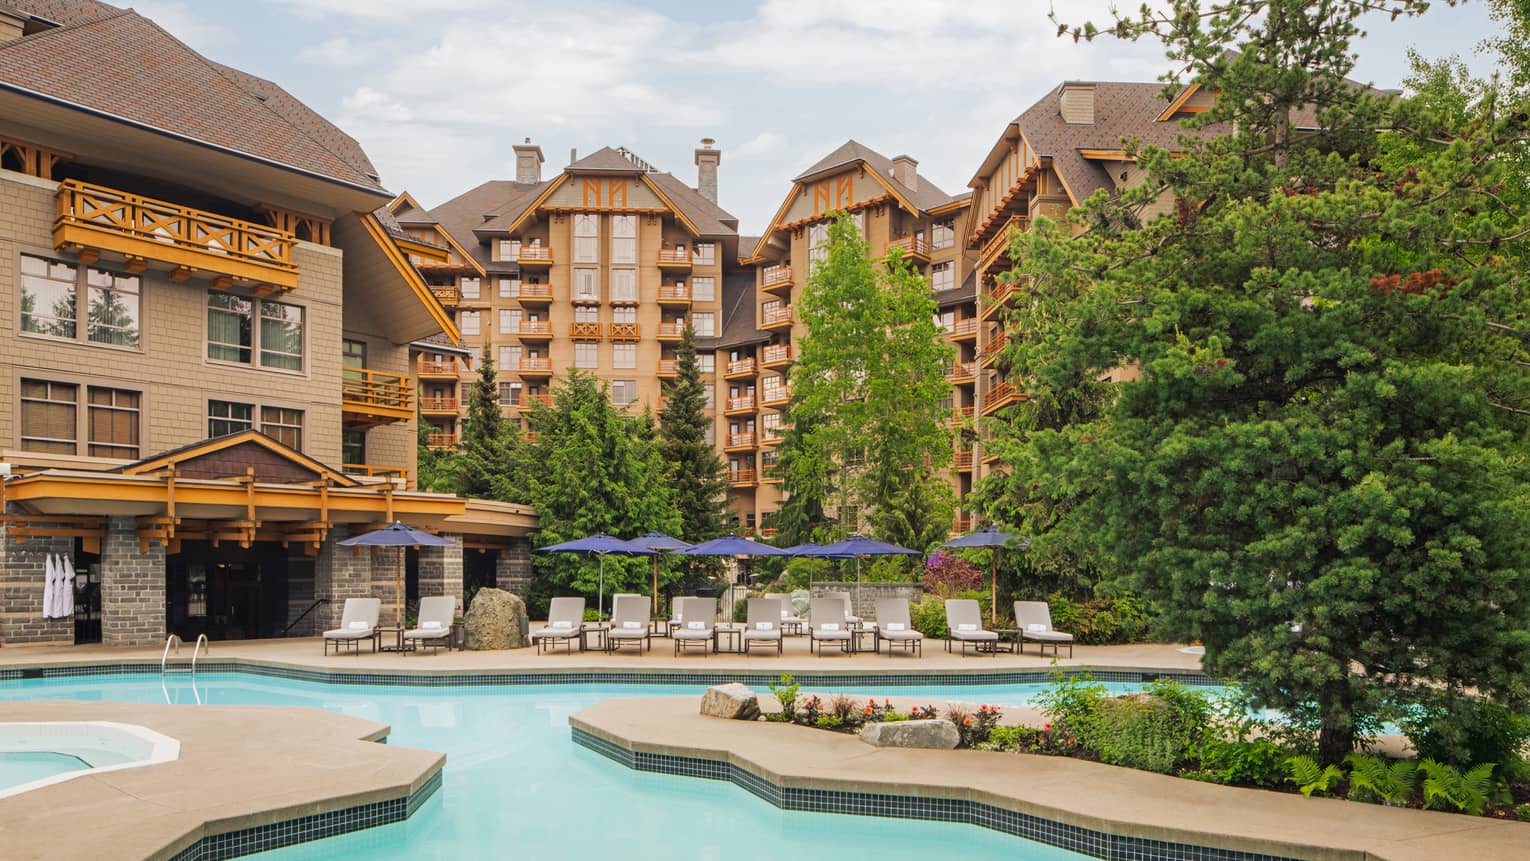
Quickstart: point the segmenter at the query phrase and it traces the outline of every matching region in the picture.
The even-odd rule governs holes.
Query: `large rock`
[[[464,623],[467,650],[498,650],[524,648],[529,645],[527,613],[525,603],[519,596],[504,590],[488,587],[479,589],[466,614]]]
[[[738,682],[710,687],[705,693],[701,702],[700,715],[726,719],[747,720],[756,720],[761,714],[757,696],[749,687]]]
[[[956,726],[950,721],[940,719],[893,722],[876,722],[865,724],[860,733],[861,740],[875,747],[937,749],[955,749],[961,740]]]

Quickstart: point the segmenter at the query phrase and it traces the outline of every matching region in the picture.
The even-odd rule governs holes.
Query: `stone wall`
[[[532,573],[529,539],[519,538],[513,540],[509,549],[501,548],[496,552],[496,587],[511,592],[525,599],[529,595]]]
[[[890,598],[902,598],[916,604],[924,595],[924,588],[922,583],[863,582],[858,585],[852,582],[814,582],[809,585],[812,597],[822,597],[829,592],[847,592],[851,597],[852,613],[864,620],[875,621],[875,605],[878,600]]]
[[[444,533],[440,537],[454,542],[448,547],[423,547],[419,549],[419,594],[422,598],[449,595],[456,599],[459,610],[463,610],[463,552],[461,535]]]
[[[29,538],[23,542],[14,540],[0,523],[0,638],[7,644],[36,643],[72,643],[74,639],[73,619],[44,619],[42,615],[46,557],[53,553],[72,554],[73,539],[66,537]]]
[[[337,526],[330,530],[325,542],[321,546],[314,565],[314,598],[328,598],[329,603],[315,610],[311,617],[317,617],[320,621],[316,626],[320,632],[338,628],[342,618],[345,598],[373,597],[372,576],[372,556],[365,547],[358,553],[347,547],[340,547],[337,542],[350,536],[347,527]],[[386,611],[380,615],[380,621],[391,623],[393,618]]]
[[[147,553],[141,552],[135,518],[128,516],[110,517],[101,557],[102,643],[109,646],[144,645],[162,642],[166,636],[166,580],[165,552],[163,544],[151,543]]]

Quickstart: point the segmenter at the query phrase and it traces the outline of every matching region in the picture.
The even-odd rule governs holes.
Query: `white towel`
[[[45,581],[42,605],[42,614],[45,619],[51,619],[54,615],[54,605],[57,587],[56,578],[55,557],[51,554],[45,558]]]
[[[957,630],[961,632],[977,631],[978,626],[974,624],[958,624]]]
[[[420,627],[425,630],[438,630],[443,628],[442,623],[437,620],[428,620],[421,622]]]
[[[350,621],[347,626],[348,629],[354,631],[361,631],[366,630],[371,627],[366,621]]]
[[[635,621],[625,621],[621,624],[623,629],[630,630],[640,629],[644,627],[643,623]]]
[[[75,591],[74,586],[75,570],[70,557],[64,557],[63,561],[64,565],[61,582],[63,587],[60,595],[61,617],[71,617],[74,613],[74,605]]]
[[[839,631],[840,627],[839,623],[825,623],[821,625],[821,630],[828,632],[835,632]]]
[[[1026,626],[1028,632],[1044,632],[1048,631],[1048,626],[1042,623],[1031,623]]]
[[[890,632],[897,632],[905,630],[905,627],[904,623],[896,622],[890,622],[885,624],[885,629]]]
[[[550,628],[557,629],[571,629],[573,625],[572,621],[562,620],[557,621],[552,621],[549,626]]]
[[[706,626],[704,622],[700,621],[690,621],[685,624],[686,629],[691,630],[705,630]]]
[[[774,630],[774,623],[770,622],[756,622],[756,630],[764,631]]]

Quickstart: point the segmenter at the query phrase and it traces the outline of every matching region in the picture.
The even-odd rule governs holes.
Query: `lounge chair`
[[[781,603],[782,610],[781,615],[781,624],[784,634],[789,632],[800,636],[807,621],[796,614],[794,603],[789,594],[774,597]]]
[[[853,611],[853,606],[850,593],[843,591],[826,591],[822,597],[829,598],[836,598],[842,601],[847,622],[852,625],[858,624],[862,621],[860,617],[856,616]]]
[[[905,599],[897,598],[879,599],[876,604],[878,652],[882,641],[888,642],[890,655],[897,646],[913,654],[922,656],[922,646],[923,634],[912,627],[910,616],[909,602]]]
[[[1074,636],[1070,634],[1053,629],[1050,616],[1049,603],[1040,601],[1014,601],[1015,617],[1020,636],[1019,648],[1023,651],[1023,642],[1028,640],[1038,642],[1041,654],[1045,655],[1045,645],[1051,644],[1056,657],[1060,644],[1068,644],[1072,659]]]
[[[689,597],[674,598],[674,618],[672,622],[671,635],[674,642],[674,655],[678,655],[687,648],[699,646],[704,654],[710,651],[713,645],[716,609],[715,601],[709,598]]]
[[[585,601],[584,597],[556,597],[551,600],[549,609],[547,625],[532,634],[532,640],[537,646],[539,654],[554,647],[561,641],[570,653],[576,643],[582,648],[582,628],[584,616]]]
[[[378,620],[381,608],[381,598],[349,598],[345,600],[340,628],[323,632],[325,654],[329,654],[329,649],[332,643],[337,654],[347,646],[359,654],[359,646],[362,641],[371,640],[374,654],[379,646]]]
[[[421,598],[416,628],[404,632],[403,637],[406,646],[412,643],[418,648],[428,646],[434,651],[444,645],[450,647],[451,628],[455,616],[456,600],[453,596],[434,596]]]
[[[997,652],[998,636],[996,632],[983,629],[981,621],[981,610],[978,601],[971,599],[947,599],[945,603],[948,633],[945,643],[946,652],[950,652],[952,642],[959,642],[964,655],[970,646],[975,652],[993,655]]]
[[[742,636],[742,645],[746,656],[754,645],[775,645],[778,655],[782,654],[783,644],[781,620],[783,611],[780,605],[780,600],[775,598],[753,598],[748,600],[746,628]]]
[[[841,651],[847,654],[851,652],[851,635],[842,602],[836,598],[814,598],[811,603],[810,653],[816,648],[820,657],[825,652],[823,643],[837,644]]]
[[[651,649],[650,629],[649,628],[650,608],[648,599],[644,596],[635,594],[617,595],[613,603],[611,626],[606,638],[608,651],[615,651],[623,645],[631,644],[636,646],[640,655],[645,649]]]

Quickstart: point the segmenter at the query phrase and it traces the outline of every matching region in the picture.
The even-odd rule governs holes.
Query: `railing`
[[[983,366],[989,365],[1003,353],[1007,343],[1007,334],[1000,331],[984,345],[980,357]]]
[[[956,517],[953,522],[953,526],[952,530],[953,534],[964,534],[972,530],[973,524],[973,518],[969,516],[967,517]]]
[[[726,376],[753,374],[756,370],[756,363],[753,357],[729,361],[726,367]]]
[[[522,264],[531,263],[545,263],[549,264],[553,261],[550,246],[540,246],[522,245],[514,261]]]
[[[417,375],[422,376],[448,376],[455,377],[460,375],[460,367],[457,359],[434,360],[420,356],[417,361]]]
[[[971,470],[973,463],[973,453],[970,449],[955,451],[953,458],[954,467],[959,470]]]
[[[167,639],[165,645],[162,655],[161,668],[161,674],[164,675],[167,671],[167,666],[168,658],[173,647],[176,654],[179,655],[179,649],[183,642],[181,638],[175,634],[170,634]]]
[[[523,337],[550,337],[552,333],[551,323],[548,321],[531,321],[523,320],[518,325],[517,330],[517,334]]]
[[[412,387],[409,376],[353,367],[344,367],[342,375],[342,409],[346,411],[392,420],[406,420],[413,417]]]
[[[1000,408],[1018,399],[1018,391],[1012,383],[1006,382],[1001,382],[989,390],[986,394],[983,401],[983,414],[987,415]]]
[[[766,387],[762,389],[761,402],[765,404],[771,404],[784,403],[790,400],[791,395],[789,386],[781,385],[783,386],[776,386]]]
[[[661,266],[674,265],[690,266],[692,263],[690,252],[684,249],[660,249],[658,252],[657,264]]]
[[[897,248],[902,250],[906,256],[918,256],[927,257],[929,252],[928,244],[922,234],[917,234],[912,236],[895,239],[888,243],[888,250]]]
[[[421,412],[434,413],[456,413],[459,409],[459,399],[455,397],[421,397],[420,402]]]
[[[754,432],[746,432],[742,433],[730,434],[726,438],[726,448],[747,448],[754,447],[756,438]]]
[[[658,361],[657,375],[661,377],[674,376],[677,374],[678,359],[662,359]]]
[[[451,448],[457,446],[459,441],[459,435],[455,433],[437,432],[428,434],[427,441],[428,447],[432,449],[442,449]]]
[[[1028,229],[1029,217],[1015,214],[996,230],[993,235],[983,246],[978,257],[979,261],[986,261],[1009,243],[1011,227],[1023,231]]]
[[[729,412],[753,410],[755,407],[755,398],[752,394],[747,396],[729,397],[726,401],[725,411]]]
[[[569,331],[570,337],[576,338],[599,339],[602,333],[602,326],[599,322],[578,321],[570,323]]]
[[[660,285],[658,293],[658,301],[663,302],[679,302],[688,303],[692,297],[688,286],[681,285]]]
[[[620,322],[609,324],[608,332],[610,340],[631,341],[640,340],[640,324],[633,322]]]
[[[315,609],[323,604],[329,603],[329,598],[319,598],[312,603],[295,619],[286,626],[280,634],[285,637],[295,626],[301,622]]]
[[[767,303],[762,309],[761,326],[772,326],[792,323],[793,317],[791,306],[774,305]]]
[[[760,536],[765,539],[772,539],[778,535],[778,529],[773,527],[764,527],[759,530]]]
[[[537,440],[538,435],[536,431],[529,431],[524,434],[523,440],[529,444],[535,444]]]
[[[519,287],[516,298],[523,302],[529,300],[541,300],[550,301],[552,297],[552,288],[550,284],[532,283],[522,282]]]
[[[972,419],[975,415],[977,409],[973,406],[970,405],[966,406],[959,406],[953,407],[950,420],[953,423],[959,424]]]
[[[792,271],[790,266],[782,265],[775,265],[764,269],[762,275],[762,286],[768,288],[792,282]]]
[[[518,373],[550,373],[552,369],[550,357],[528,357],[524,356],[519,359],[516,369]]]
[[[729,471],[729,484],[735,486],[750,486],[756,484],[756,471],[751,468],[742,468]]]
[[[971,336],[975,336],[978,332],[982,321],[976,317],[970,317],[964,319],[956,320],[950,330],[950,334],[956,338],[963,338]]]
[[[948,373],[948,377],[950,381],[954,382],[974,379],[977,367],[977,362],[958,362],[953,365]]]
[[[57,247],[72,245],[107,248],[130,255],[290,287],[297,286],[298,268],[291,258],[296,237],[283,230],[71,179],[61,183],[56,194],[57,209],[53,235]]]
[[[449,307],[453,307],[460,303],[461,296],[459,288],[455,285],[431,285],[430,290],[437,300],[443,305]]]
[[[552,407],[553,399],[551,393],[522,393],[518,402],[518,408],[521,410],[528,410],[532,408],[534,404],[539,404],[546,407]]]
[[[761,427],[761,439],[763,443],[778,443],[783,441],[788,427],[784,425],[766,425]]]
[[[406,479],[409,471],[406,467],[365,464],[343,464],[343,471],[347,474],[376,478],[389,478]]]
[[[658,328],[657,337],[662,340],[679,339],[683,336],[685,325],[683,322],[661,322]]]
[[[790,362],[793,358],[793,350],[791,344],[780,344],[763,347],[761,360],[764,365],[771,365],[786,362]]]

